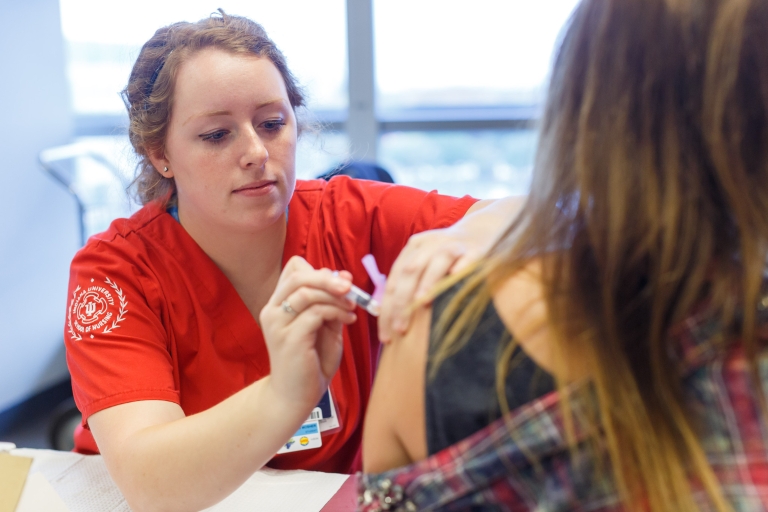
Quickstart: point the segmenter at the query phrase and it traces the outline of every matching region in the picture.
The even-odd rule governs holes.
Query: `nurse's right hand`
[[[259,316],[270,358],[270,385],[277,398],[306,417],[326,390],[340,363],[343,351],[342,326],[356,321],[355,304],[344,296],[350,289],[352,275],[344,270],[336,275],[328,269],[316,270],[303,258],[296,256],[291,258],[281,273],[276,289]]]
[[[340,363],[343,345],[342,328],[356,319],[351,302],[343,297],[351,287],[351,276],[347,271],[335,276],[329,269],[315,270],[304,259],[293,257],[281,273],[276,289],[259,317],[270,357],[271,375],[253,383],[206,410],[187,416],[178,403],[160,400],[140,400],[110,407],[91,415],[89,423],[108,468],[133,510],[200,510],[213,505],[231,493],[274,456],[280,447],[305,421],[324,393]]]

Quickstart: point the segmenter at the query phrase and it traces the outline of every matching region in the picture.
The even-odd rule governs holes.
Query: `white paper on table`
[[[15,512],[38,512],[42,511],[51,512],[69,512],[69,510],[62,500],[51,485],[41,473],[37,472],[29,475],[27,479]]]
[[[83,455],[75,453],[44,450],[16,449],[11,454],[34,457],[31,472],[39,471],[51,485],[61,499],[70,510],[80,512],[131,512],[124,498],[109,474],[102,457],[98,455]]]
[[[82,460],[85,456],[77,453],[40,449],[17,448],[11,451],[12,455],[28,457],[33,458],[33,463],[29,473],[40,471],[50,483],[54,484],[56,479],[67,472],[72,467]]]
[[[349,475],[313,472],[297,470],[285,471],[264,468],[253,475],[231,495],[218,504],[206,510],[213,512],[260,512],[264,511],[319,512],[335,494]],[[73,512],[130,512],[128,505],[117,487],[110,477],[102,457],[97,455],[86,456],[70,452],[60,452],[48,450],[17,449],[10,452],[15,455],[34,457],[31,474],[39,473],[50,485],[63,503]],[[37,508],[47,512],[53,508]]]
[[[264,468],[252,476],[231,495],[218,504],[206,510],[210,512],[269,512],[273,511],[310,512],[319,512],[328,502],[350,475],[311,472],[299,470],[283,471]]]

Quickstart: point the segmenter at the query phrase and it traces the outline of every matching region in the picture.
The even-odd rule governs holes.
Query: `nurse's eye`
[[[277,131],[281,129],[287,123],[282,119],[276,119],[274,120],[269,120],[262,123],[262,126],[269,131]]]
[[[229,134],[229,130],[216,130],[216,131],[204,134],[198,135],[202,140],[211,142],[212,143],[219,143]]]

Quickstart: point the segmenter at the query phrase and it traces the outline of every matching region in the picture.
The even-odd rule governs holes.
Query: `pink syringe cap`
[[[386,280],[386,276],[379,271],[375,258],[371,253],[362,258],[362,262],[374,285],[374,290],[371,297],[380,303],[385,291]]]

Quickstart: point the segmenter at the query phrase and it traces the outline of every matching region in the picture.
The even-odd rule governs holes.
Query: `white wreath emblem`
[[[71,335],[72,340],[82,340],[82,336],[75,332],[72,325],[72,311],[74,307],[74,304],[76,300],[77,292],[82,288],[78,285],[74,291],[72,297],[69,308],[68,315],[68,330]]]
[[[111,286],[115,291],[119,299],[120,307],[117,318],[113,322],[111,326],[104,328],[103,333],[108,333],[115,329],[119,327],[119,323],[124,319],[125,314],[128,310],[126,308],[127,302],[123,293],[122,289],[119,288],[116,283],[112,281],[106,276],[105,282]]]
[[[95,333],[97,329],[92,329],[93,327],[100,328],[102,323],[91,326],[87,326],[84,328],[78,324],[76,330],[72,317],[76,309],[80,315],[80,308],[76,307],[81,305],[78,301],[85,292],[79,284],[73,292],[69,307],[67,322],[67,328],[72,340],[83,340],[81,332],[90,332]],[[127,307],[128,303],[122,289],[113,281],[110,278],[106,277],[105,281],[115,292],[119,301],[119,308],[117,316],[111,324],[107,323],[101,332],[106,334],[111,332],[115,329],[120,327],[120,323],[125,319],[125,316],[128,311]],[[110,312],[105,320],[108,322],[111,313]],[[113,304],[112,298],[108,298],[109,303]],[[96,322],[97,317],[91,321]],[[78,292],[80,292],[81,297],[78,297]],[[88,312],[88,314],[93,314],[93,312]]]

